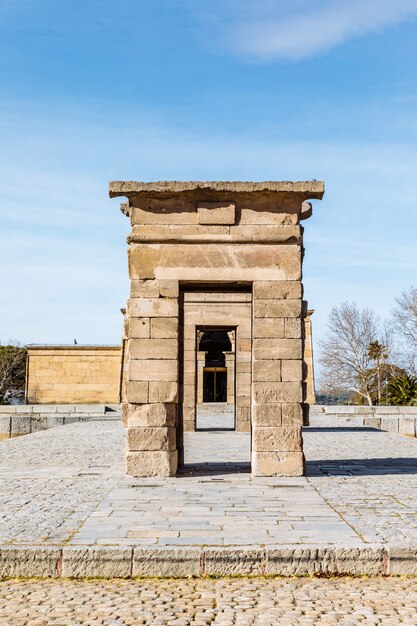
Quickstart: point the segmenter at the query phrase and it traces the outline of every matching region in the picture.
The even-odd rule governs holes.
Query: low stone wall
[[[310,405],[310,418],[318,418],[323,415],[327,418],[341,418],[346,419],[354,425],[374,428],[394,433],[416,437],[417,435],[417,406],[359,406],[337,405]]]
[[[105,417],[118,417],[121,405],[92,404],[44,405],[33,404],[34,405],[0,405],[0,439],[13,437],[85,420],[92,419],[102,419]]]

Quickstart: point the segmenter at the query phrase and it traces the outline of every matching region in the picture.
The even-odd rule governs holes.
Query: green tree
[[[401,376],[396,377],[389,382],[388,387],[388,399],[390,404],[395,405],[402,406],[417,405],[417,377],[405,373]]]

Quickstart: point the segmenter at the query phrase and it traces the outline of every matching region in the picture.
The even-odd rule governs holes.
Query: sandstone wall
[[[64,404],[107,403],[114,404],[120,401],[120,389],[122,350],[120,346],[28,346],[27,383],[27,403],[32,404]]]

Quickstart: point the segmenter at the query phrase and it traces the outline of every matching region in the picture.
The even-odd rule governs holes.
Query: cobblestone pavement
[[[331,422],[332,429],[322,419],[305,431],[305,450],[308,461],[308,478],[253,479],[240,462],[247,458],[249,435],[242,433],[186,433],[187,461],[210,460],[216,464],[209,473],[204,466],[183,472],[182,477],[167,479],[134,479],[125,477],[123,467],[124,429],[120,423],[104,421],[78,423],[0,442],[0,543],[27,544],[76,544],[86,543],[132,545],[184,545],[193,544],[216,545],[286,543],[362,544],[368,542],[415,544],[417,536],[417,440],[366,428],[358,428],[340,420]],[[226,467],[219,462],[228,456],[231,465]]]
[[[222,626],[242,625],[279,626],[340,626],[373,625],[394,626],[401,623],[410,626],[417,624],[417,579],[257,579],[98,581],[0,581],[0,626],[128,626],[132,625],[201,626],[205,625]]]

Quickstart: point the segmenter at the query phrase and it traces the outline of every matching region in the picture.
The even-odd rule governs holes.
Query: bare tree
[[[417,375],[417,288],[411,287],[408,291],[404,290],[396,300],[396,305],[392,314],[394,327],[401,341],[403,356],[406,361],[406,365],[414,375]]]
[[[18,345],[0,345],[0,404],[3,402],[6,392],[11,390],[16,391],[20,391],[24,389],[25,385],[26,351],[26,349]]]
[[[374,386],[374,372],[372,366],[375,359],[371,347],[380,335],[380,323],[372,310],[368,309],[359,310],[356,304],[345,302],[331,310],[329,318],[327,335],[321,343],[321,356],[320,361],[323,367],[322,379],[323,385],[329,389],[357,392],[369,405],[373,405],[372,394]]]

